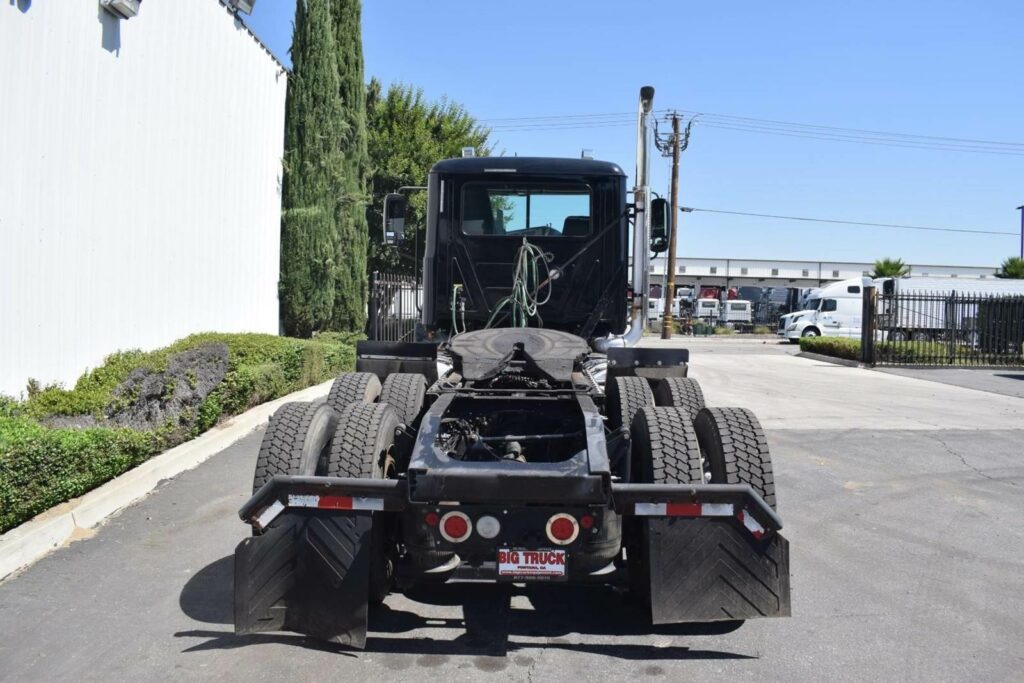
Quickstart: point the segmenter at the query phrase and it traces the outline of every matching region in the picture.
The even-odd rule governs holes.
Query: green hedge
[[[6,531],[46,509],[80,495],[143,462],[161,449],[161,437],[154,432],[138,432],[128,429],[48,429],[29,417],[0,418],[0,532]]]
[[[854,339],[838,337],[801,337],[800,342],[801,351],[814,353],[856,361],[860,361],[860,342]]]
[[[912,341],[881,342],[876,345],[876,352],[880,357],[884,357],[889,362],[907,364],[934,364],[938,360],[948,358],[949,348],[948,344],[944,342]],[[969,364],[978,355],[977,351],[965,345],[960,344],[955,347],[952,365]]]
[[[942,342],[904,341],[902,342],[878,342],[875,348],[876,358],[884,358],[888,363],[907,364],[935,364],[936,360],[947,358],[948,346]],[[856,361],[860,360],[860,340],[836,337],[805,337],[800,339],[801,350]],[[965,346],[958,345],[951,365],[971,364],[979,352]]]
[[[55,415],[92,415],[101,419],[105,408],[113,401],[113,391],[136,367],[162,371],[171,355],[211,343],[225,343],[228,348],[228,371],[221,383],[212,391],[200,407],[197,423],[191,433],[195,436],[217,423],[221,418],[243,412],[247,408],[328,379],[354,366],[356,336],[331,333],[307,341],[270,335],[203,333],[188,337],[164,348],[146,352],[136,350],[112,353],[101,366],[84,374],[69,391],[57,386],[41,388],[30,383],[30,396],[24,403],[0,396],[0,534],[57,504],[83,494],[182,440],[172,427],[142,432],[124,428],[95,427],[86,429],[48,428],[39,421]]]

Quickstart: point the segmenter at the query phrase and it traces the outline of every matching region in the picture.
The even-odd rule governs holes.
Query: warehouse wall
[[[277,332],[280,189],[286,74],[277,62],[217,0],[146,0],[136,18],[118,21],[92,0],[1,0],[0,5],[0,393],[19,394],[28,378],[69,383],[114,349],[158,347],[193,332],[207,330]]]

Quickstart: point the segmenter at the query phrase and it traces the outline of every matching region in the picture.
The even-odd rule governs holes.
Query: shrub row
[[[72,388],[30,386],[29,398],[24,403],[0,397],[0,534],[52,506],[81,495],[182,440],[172,425],[151,431],[136,431],[125,428],[96,427],[87,429],[49,428],[39,421],[54,416],[90,415],[99,419],[113,399],[113,392],[137,367],[161,372],[173,354],[217,342],[228,346],[228,373],[201,405],[191,435],[198,435],[225,417],[239,413],[255,405],[323,381],[353,367],[355,336],[334,333],[306,340],[267,335],[206,333],[193,335],[164,348],[146,352],[135,350],[112,353],[101,366],[84,374]]]
[[[948,345],[940,342],[906,341],[904,342],[878,342],[875,348],[876,356],[884,358],[889,362],[903,364],[934,364],[937,359],[945,358],[948,352]],[[805,337],[800,339],[801,350],[856,361],[860,360],[860,340],[836,337]],[[961,363],[967,364],[978,355],[977,351],[964,346],[958,346],[953,361],[953,365]]]
[[[801,337],[800,342],[801,351],[816,353],[829,356],[856,361],[860,359],[860,341],[848,338],[827,337]]]

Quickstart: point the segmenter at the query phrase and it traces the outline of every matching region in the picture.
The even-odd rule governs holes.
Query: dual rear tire
[[[426,379],[420,374],[397,373],[387,377],[383,385],[373,373],[354,372],[341,374],[333,383],[327,398],[310,403],[287,403],[277,410],[271,418],[261,445],[254,474],[253,491],[257,491],[276,475],[322,475],[340,477],[381,479],[393,476],[399,464],[395,450],[396,435],[402,425],[411,426],[418,421],[425,399]],[[387,594],[394,575],[393,513],[372,513],[376,517],[371,531],[370,600],[380,603]]]
[[[683,384],[670,383],[657,386],[653,395],[669,405],[645,406],[637,411],[631,425],[631,468],[638,483],[679,484],[701,484],[705,483],[748,484],[775,510],[776,503],[773,474],[766,438],[756,418],[749,410],[737,408],[708,408],[703,405],[703,396],[695,382],[689,380]],[[652,561],[651,544],[656,542],[654,520],[631,519],[632,534],[626,539],[631,590],[637,598],[653,612],[650,569],[648,563]],[[699,625],[698,632],[725,633],[740,627],[744,620],[732,620]],[[663,521],[661,526],[670,525],[672,521]]]
[[[646,483],[686,484],[703,483],[748,484],[774,509],[776,505],[774,475],[767,440],[758,420],[751,411],[741,408],[707,408],[699,384],[691,378],[669,378],[660,382],[652,393],[657,406],[644,405],[636,410],[631,425],[631,480]]]

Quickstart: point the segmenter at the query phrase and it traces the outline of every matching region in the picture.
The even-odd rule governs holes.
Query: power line
[[[811,131],[790,130],[759,126],[733,125],[706,121],[699,124],[705,127],[734,131],[765,134],[806,139],[840,142],[849,142],[887,147],[926,150],[948,151],[1015,156],[1024,156],[1024,149],[994,148],[956,143],[930,143],[907,140],[893,140],[882,138],[874,138],[843,134],[817,134]]]
[[[681,207],[681,212],[701,212],[734,215],[762,218],[810,222],[876,227],[897,229],[959,233],[997,235],[1008,235],[1017,236],[1016,232],[993,231],[925,226],[917,226],[897,224],[891,224],[835,219],[790,216],[714,209],[691,207]]]
[[[1007,155],[1024,155],[1024,143],[905,133],[821,125],[689,110],[679,110],[691,116],[701,115],[700,125],[717,129],[819,140],[843,142],[902,148]],[[554,115],[530,117],[513,117],[480,120],[483,125],[489,125],[493,132],[514,132],[582,129],[604,127],[635,126],[635,115],[628,112],[598,114],[594,113]],[[664,116],[671,110],[656,110]]]
[[[791,122],[771,119],[756,118],[724,114],[702,113],[705,117],[725,119],[730,119],[755,123],[765,123],[793,127],[809,128],[840,132],[868,134],[877,136],[911,138],[918,138],[937,141],[971,143],[989,145],[1000,145],[1015,146],[1024,148],[1024,143],[927,135],[881,131],[868,129],[850,128]],[[700,114],[700,111],[680,110],[689,114]]]
[[[479,121],[487,123],[529,121],[559,120],[602,117],[615,117],[619,118],[628,117],[632,117],[635,123],[636,116],[636,112],[614,112],[612,113],[593,113],[549,115],[537,116],[479,119]],[[655,113],[664,113],[670,111],[667,109],[658,109],[652,111]]]

